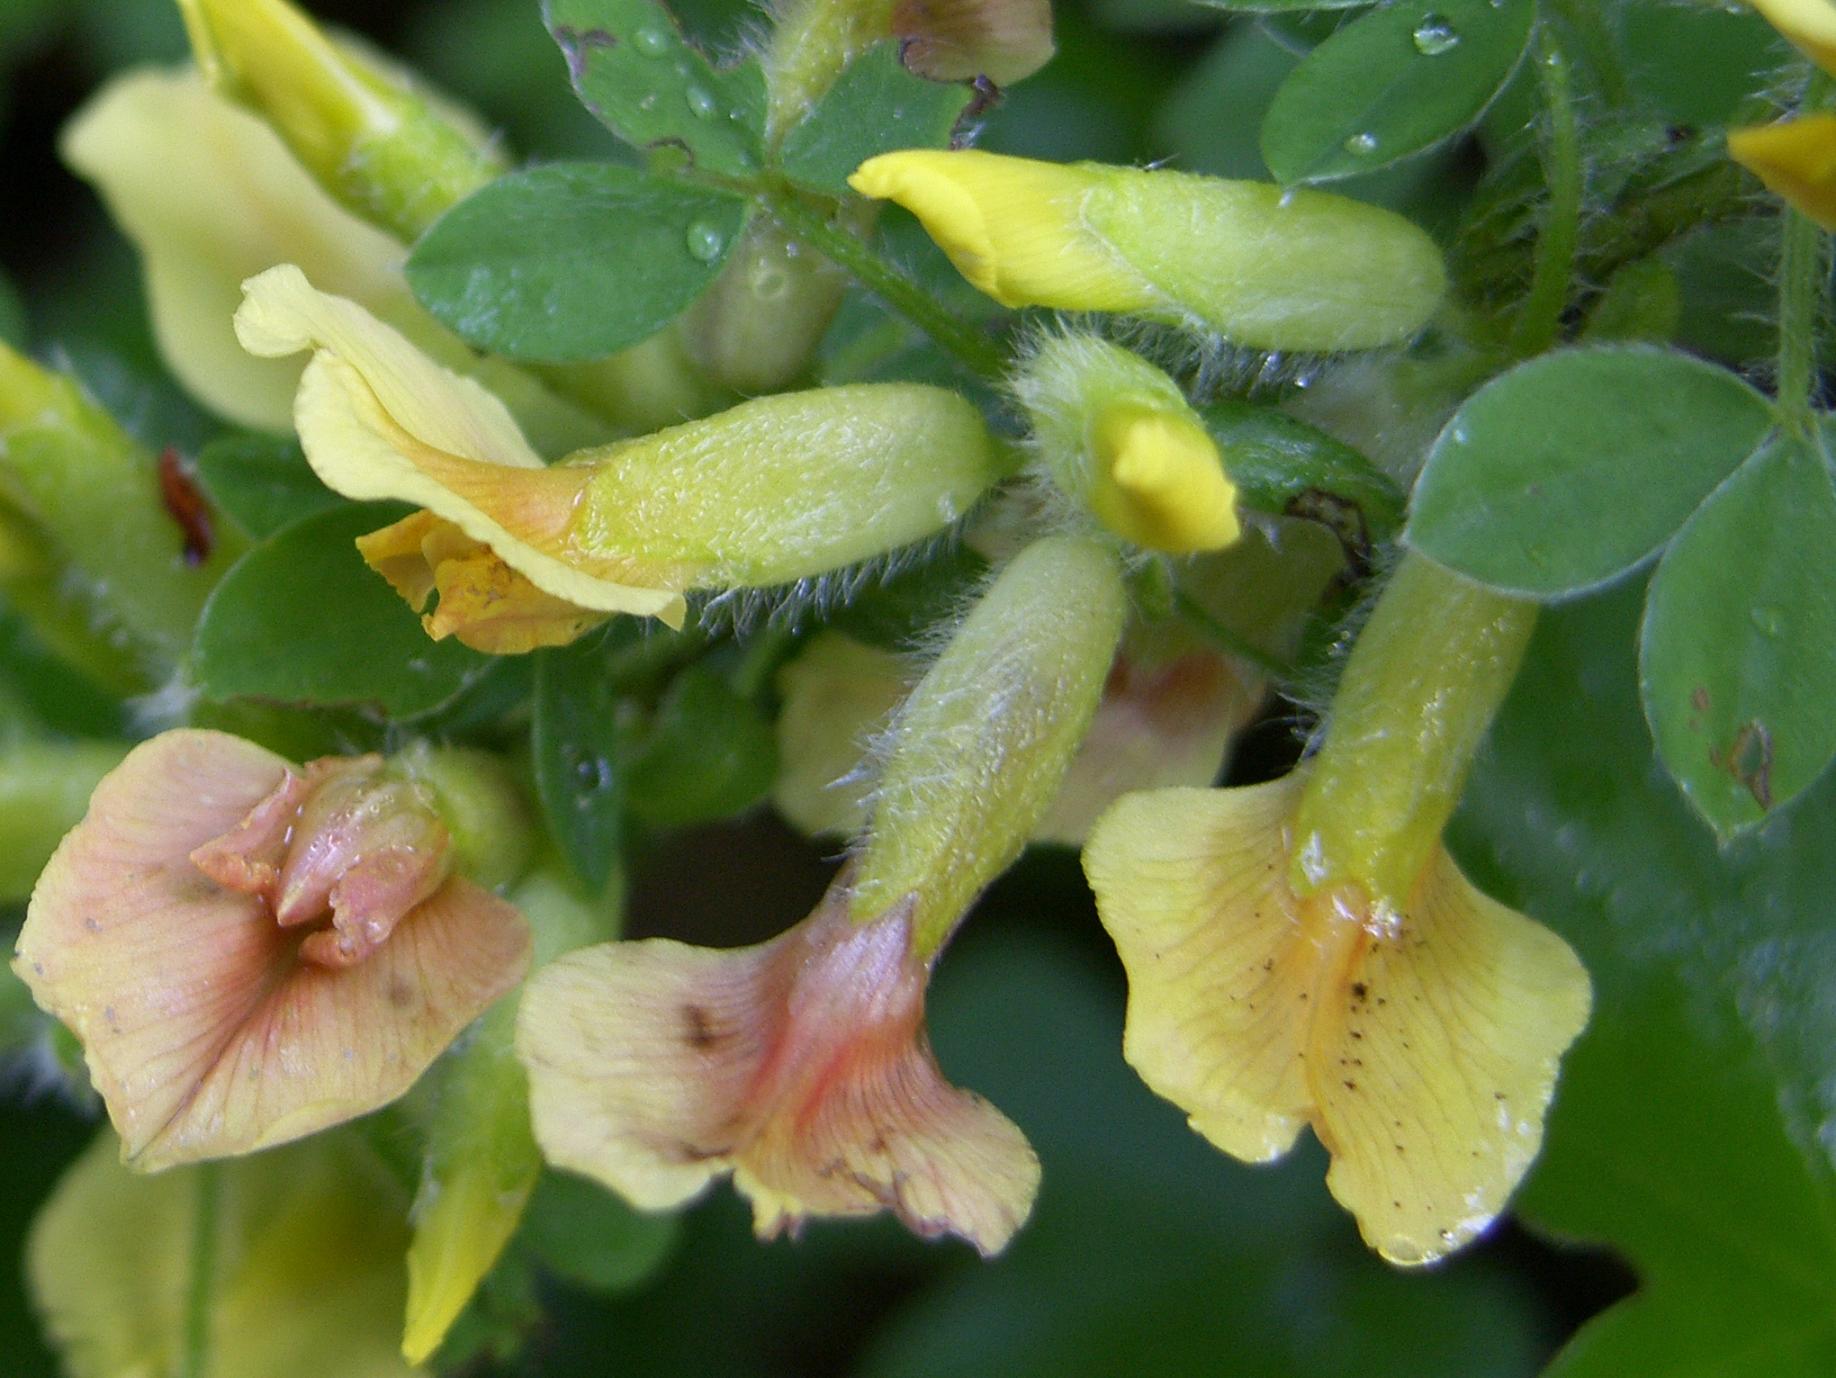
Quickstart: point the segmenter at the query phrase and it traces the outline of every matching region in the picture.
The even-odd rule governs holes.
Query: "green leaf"
[[[1652,581],[1642,632],[1641,669],[1644,704],[1661,757],[1691,803],[1724,835],[1754,826],[1794,798],[1824,771],[1836,748],[1836,589],[1820,570],[1836,542],[1836,493],[1822,454],[1802,442],[1782,438],[1750,460],[1689,519],[1667,550]]]
[[[639,148],[668,143],[682,149],[693,163],[710,172],[744,177],[760,168],[765,99],[763,76],[756,62],[749,61],[730,69],[717,69],[685,39],[668,9],[652,0],[544,0],[545,22],[566,57],[573,86],[585,106],[614,133]]]
[[[620,764],[619,698],[608,660],[608,635],[601,633],[567,646],[537,653],[531,739],[537,791],[550,832],[575,874],[596,894],[603,891],[618,867],[624,810],[624,793]]]
[[[296,438],[247,434],[224,436],[206,446],[195,459],[199,477],[211,500],[253,539],[265,540],[287,525],[302,518],[338,506],[343,500],[324,486],[308,465]]]
[[[539,1181],[526,1212],[520,1238],[522,1244],[546,1270],[574,1284],[602,1292],[629,1289],[652,1275],[668,1258],[679,1232],[677,1215],[638,1212],[606,1189],[576,1176],[545,1171]]]
[[[1599,347],[1558,352],[1530,361],[1495,379],[1462,406],[1435,441],[1416,487],[1405,540],[1432,558],[1487,585],[1528,596],[1556,597],[1581,591],[1617,576],[1651,555],[1718,484],[1753,451],[1773,423],[1768,402],[1732,373],[1678,353],[1638,347]]]
[[[651,336],[688,306],[713,281],[739,234],[748,209],[742,199],[724,192],[688,186],[615,164],[553,164],[507,175],[475,193],[443,216],[417,244],[407,264],[409,282],[424,307],[470,343],[501,356],[522,360],[575,361],[602,357]]]
[[[23,350],[26,346],[29,330],[29,321],[24,305],[10,279],[0,274],[0,342],[17,350]]]
[[[1374,0],[1196,0],[1200,5],[1242,13],[1262,13],[1303,12],[1360,8],[1370,5]]]
[[[848,193],[847,177],[866,159],[889,150],[948,147],[954,129],[974,94],[966,84],[930,81],[909,72],[900,61],[898,42],[882,42],[869,49],[848,66],[825,95],[785,137],[780,152],[784,173],[792,180],[817,191],[837,196]]]
[[[1278,182],[1325,181],[1368,171],[1430,148],[1471,126],[1504,85],[1525,51],[1535,11],[1533,0],[1406,0],[1355,20],[1316,48],[1282,85],[1263,118],[1261,143],[1264,159]]]
[[[1634,93],[1652,105],[1665,118],[1676,123],[1713,126],[1738,121],[1740,109],[1790,57],[1790,49],[1776,31],[1756,12],[1713,5],[1631,5],[1614,6],[1606,21],[1617,28],[1619,55]]]
[[[1643,730],[1631,646],[1640,590],[1634,587],[1547,613],[1456,823],[1458,849],[1483,887],[1560,931],[1582,956],[1596,984],[1594,1021],[1565,1064],[1541,1160],[1520,1204],[1527,1216],[1566,1237],[1603,1241],[1633,1261],[1644,1282],[1638,1294],[1587,1324],[1550,1371],[1562,1378],[1704,1378],[1712,1373],[1804,1378],[1836,1372],[1836,1184],[1827,1136],[1836,1117],[1836,957],[1827,898],[1836,891],[1836,792],[1826,779],[1788,817],[1719,847],[1662,776]]]
[[[716,673],[693,665],[678,675],[656,711],[648,732],[626,756],[627,801],[633,814],[658,827],[679,827],[731,816],[759,802],[769,791],[777,770],[776,737],[771,725],[757,707],[734,692]]]
[[[1239,401],[1219,401],[1201,412],[1223,455],[1227,471],[1240,490],[1245,505],[1260,512],[1317,520],[1333,529],[1349,549],[1369,554],[1372,545],[1389,539],[1401,523],[1405,498],[1394,482],[1361,453],[1319,430],[1270,407]]]
[[[193,650],[192,670],[205,695],[215,698],[242,696],[318,704],[367,703],[399,718],[426,712],[453,698],[490,665],[488,659],[451,641],[430,641],[412,610],[357,555],[354,539],[389,523],[400,509],[365,505],[345,506],[295,522],[252,550],[224,576],[205,606]]]

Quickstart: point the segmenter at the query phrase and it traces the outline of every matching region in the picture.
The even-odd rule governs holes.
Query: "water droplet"
[[[1751,610],[1750,617],[1755,627],[1768,637],[1776,637],[1784,630],[1784,616],[1779,608],[1768,606],[1756,606]]]
[[[1360,155],[1373,153],[1377,149],[1378,140],[1375,134],[1366,131],[1352,135],[1344,141],[1344,148],[1349,152]]]
[[[609,760],[596,756],[582,756],[575,760],[573,767],[576,784],[583,793],[603,790],[613,783],[613,769]]]
[[[660,28],[647,26],[639,29],[633,36],[634,46],[642,53],[648,56],[660,56],[669,50],[670,42],[668,34]]]
[[[1413,29],[1412,40],[1417,51],[1426,56],[1437,56],[1448,52],[1460,42],[1460,35],[1443,16],[1430,12]]]
[[[704,88],[697,86],[689,86],[685,92],[685,100],[692,114],[699,118],[710,118],[716,113],[717,105],[714,97]]]
[[[638,103],[638,107],[641,111],[648,112],[655,108],[658,98],[656,92],[650,92],[641,97]]]
[[[725,247],[725,236],[718,227],[708,222],[699,220],[692,223],[686,231],[686,245],[691,256],[702,262],[712,262],[720,256]]]
[[[1296,194],[1295,189],[1289,188],[1282,191],[1277,202],[1277,208],[1285,210],[1293,204]]]

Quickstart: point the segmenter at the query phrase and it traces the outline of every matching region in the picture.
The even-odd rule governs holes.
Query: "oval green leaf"
[[[615,164],[552,164],[508,175],[485,187],[443,216],[417,244],[407,264],[407,277],[418,299],[430,312],[474,346],[510,358],[529,361],[577,361],[602,357],[650,336],[684,310],[713,281],[740,232],[747,203],[728,193],[683,185]]]
[[[1205,424],[1222,452],[1226,469],[1240,491],[1244,505],[1257,511],[1318,521],[1332,529],[1350,549],[1368,557],[1373,544],[1390,540],[1402,519],[1403,495],[1392,479],[1358,451],[1322,431],[1272,408],[1241,401],[1222,401],[1203,408]]]
[[[771,724],[755,705],[737,693],[719,676],[703,666],[691,666],[678,675],[658,706],[647,734],[628,748],[625,779],[628,805],[634,815],[656,827],[682,827],[732,816],[763,800],[778,771],[776,737]]]
[[[312,704],[373,704],[394,717],[409,717],[445,704],[490,666],[489,659],[452,641],[430,641],[412,610],[361,560],[353,541],[399,516],[400,508],[350,505],[299,520],[248,553],[223,577],[204,609],[192,652],[192,672],[209,698],[249,697]]]
[[[764,79],[755,59],[728,69],[717,69],[685,39],[669,9],[653,0],[544,0],[543,19],[567,61],[572,84],[583,105],[619,137],[640,148],[672,144],[707,171],[744,177],[760,167],[765,103]]]
[[[198,454],[196,464],[202,484],[213,501],[253,539],[264,540],[298,519],[339,506],[343,500],[324,486],[310,468],[296,438],[254,434],[234,434],[215,439]]]
[[[1504,85],[1526,50],[1535,10],[1532,0],[1406,0],[1357,19],[1317,47],[1283,83],[1262,120],[1262,157],[1277,180],[1286,183],[1329,180],[1369,171],[1425,150],[1463,131],[1476,121]]]
[[[1652,580],[1642,631],[1640,672],[1644,705],[1661,758],[1693,806],[1724,836],[1757,825],[1801,792],[1825,770],[1836,747],[1836,589],[1821,571],[1836,542],[1836,492],[1823,456],[1802,442],[1782,438],[1745,464],[1682,526]]]
[[[967,84],[930,81],[907,70],[900,60],[898,42],[878,43],[850,64],[803,120],[786,135],[781,150],[782,169],[794,182],[835,197],[848,194],[847,178],[864,160],[889,150],[945,147],[973,94]]]
[[[1547,598],[1576,593],[1611,579],[1649,557],[1760,442],[1773,423],[1767,400],[1728,371],[1669,350],[1617,346],[1561,351],[1530,361],[1495,379],[1462,406],[1435,441],[1417,484],[1404,540],[1438,562],[1502,591]]]

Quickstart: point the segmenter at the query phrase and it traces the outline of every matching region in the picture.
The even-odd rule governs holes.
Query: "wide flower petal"
[[[1809,114],[1778,123],[1731,130],[1727,138],[1730,157],[1756,174],[1767,187],[1826,229],[1836,230],[1836,114]]]
[[[309,461],[326,485],[354,500],[398,499],[422,506],[490,549],[543,592],[584,610],[654,615],[678,626],[686,610],[680,587],[661,586],[671,572],[644,569],[631,559],[579,550],[568,539],[576,508],[594,471],[584,466],[544,467],[501,402],[484,388],[437,365],[402,336],[350,301],[318,291],[297,267],[283,264],[249,280],[234,323],[245,349],[268,358],[313,350],[295,405],[295,421]]]
[[[839,886],[811,918],[780,938],[756,947],[722,953],[662,940],[607,945],[570,954],[536,975],[523,1002],[517,1046],[530,1075],[532,1115],[538,1140],[552,1163],[595,1177],[646,1209],[682,1204],[726,1170],[753,1204],[757,1232],[767,1238],[812,1216],[861,1216],[888,1209],[920,1235],[956,1234],[988,1255],[1000,1251],[1027,1215],[1038,1181],[1038,1162],[1018,1129],[987,1102],[944,1082],[922,1032],[925,967],[912,958],[909,920],[904,913],[859,926],[846,917],[846,889]]]
[[[1303,1063],[1317,954],[1286,903],[1285,855],[1300,784],[1290,777],[1271,784],[1235,790],[1171,789],[1128,795],[1099,821],[1084,851],[1084,866],[1102,918],[1130,977],[1123,1055],[1154,1091],[1186,1110],[1193,1128],[1233,1157],[1259,1163],[1286,1153],[1311,1117],[1312,1099]]]
[[[1294,814],[1306,777],[1300,772],[1271,784],[1230,790],[1171,790],[1128,796],[1100,821],[1085,852],[1085,869],[1130,980],[1124,1053],[1150,1087],[1188,1112],[1193,1127],[1232,1156],[1258,1162],[1284,1153],[1303,1124],[1310,1124],[1333,1158],[1327,1185],[1357,1219],[1366,1241],[1392,1263],[1426,1264],[1465,1243],[1495,1218],[1535,1157],[1562,1054],[1586,1023],[1591,997],[1586,970],[1559,936],[1478,892],[1438,846],[1402,913],[1384,911],[1351,888],[1299,895],[1289,882]]]
[[[529,932],[515,908],[456,876],[404,916],[377,950],[352,967],[301,960],[302,933],[278,924],[265,898],[214,881],[191,859],[194,852],[236,830],[284,787],[289,763],[250,743],[216,732],[177,731],[144,742],[97,788],[87,817],[64,841],[42,875],[19,941],[15,967],[42,1006],[75,1031],[130,1164],[146,1170],[267,1147],[371,1110],[399,1096],[470,1021],[518,981],[528,962]],[[245,836],[259,852],[260,826]]]
[[[1320,1110],[1317,1130],[1334,1157],[1327,1181],[1335,1197],[1356,1215],[1367,1243],[1395,1263],[1425,1263],[1463,1245],[1495,1218],[1541,1148],[1544,1116],[1556,1084],[1560,1058],[1588,1021],[1591,984],[1576,955],[1555,933],[1477,891],[1444,850],[1436,850],[1395,936],[1371,940],[1331,998],[1321,998],[1307,1060]]]

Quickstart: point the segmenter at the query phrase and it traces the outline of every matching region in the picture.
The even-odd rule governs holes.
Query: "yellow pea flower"
[[[422,784],[404,778],[375,757],[316,761],[303,770],[251,743],[217,732],[180,729],[144,742],[96,787],[87,816],[67,836],[38,878],[13,964],[39,1004],[75,1032],[130,1166],[146,1171],[265,1148],[366,1113],[400,1096],[468,1023],[519,982],[529,961],[529,926],[512,906],[452,870],[451,838]]]
[[[310,464],[328,486],[353,499],[403,499],[427,510],[358,542],[365,557],[415,607],[440,594],[426,629],[488,652],[515,653],[568,641],[612,613],[630,613],[682,624],[687,590],[774,585],[821,574],[930,536],[962,515],[1006,469],[974,406],[943,389],[903,384],[859,385],[769,396],[645,437],[576,453],[560,464],[545,467],[501,402],[478,384],[444,370],[355,303],[317,291],[297,267],[285,264],[250,280],[234,324],[245,348],[265,358],[312,351],[295,406],[295,422]]]
[[[1768,188],[1825,229],[1836,230],[1836,114],[1809,113],[1768,125],[1732,129],[1728,136],[1729,155],[1758,176]],[[1749,0],[1753,7],[1789,41],[1826,72],[1836,73],[1836,8],[1826,0]]]
[[[1585,1025],[1592,997],[1585,969],[1560,937],[1476,890],[1445,851],[1440,838],[1472,755],[1524,649],[1534,612],[1410,559],[1391,584],[1353,654],[1318,757],[1274,784],[1223,790],[1163,790],[1124,797],[1096,824],[1083,858],[1099,911],[1128,972],[1130,991],[1124,1053],[1149,1086],[1187,1111],[1192,1127],[1224,1151],[1252,1163],[1278,1158],[1309,1124],[1333,1157],[1327,1186],[1355,1216],[1367,1243],[1394,1263],[1425,1264],[1464,1244],[1495,1217],[1537,1153],[1561,1055]]]
[[[1399,215],[1326,192],[1092,163],[1058,164],[973,150],[906,150],[869,158],[850,178],[851,187],[867,197],[893,200],[913,213],[968,281],[1003,305],[1124,313],[1209,331],[1254,348],[1324,351],[1365,348],[1406,339],[1425,324],[1445,293],[1446,277],[1440,253],[1426,234]]]
[[[1115,554],[1094,541],[1059,536],[1036,542],[1004,568],[897,714],[860,852],[808,918],[771,943],[722,953],[662,940],[604,945],[567,955],[533,977],[519,1015],[518,1052],[529,1072],[534,1130],[551,1163],[595,1177],[643,1208],[662,1209],[687,1201],[725,1172],[752,1202],[756,1229],[767,1238],[812,1216],[861,1216],[889,1209],[919,1235],[956,1234],[987,1255],[1000,1251],[1030,1211],[1040,1168],[1021,1131],[985,1101],[944,1081],[923,1033],[924,995],[932,965],[977,894],[1013,860],[1044,814],[1097,704],[1120,633],[1126,599]]]

